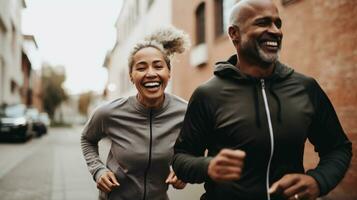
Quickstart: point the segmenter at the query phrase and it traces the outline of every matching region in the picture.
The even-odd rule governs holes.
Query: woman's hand
[[[308,175],[302,174],[287,174],[279,180],[273,184],[269,190],[269,193],[275,195],[281,195],[289,200],[314,200],[318,197],[320,192],[318,184],[314,178]]]
[[[170,184],[175,188],[178,189],[183,189],[186,185],[187,184],[178,179],[173,170],[171,170],[169,175],[166,180],[165,183]]]
[[[109,171],[107,171],[103,173],[97,181],[97,188],[106,193],[108,193],[114,189],[114,188],[119,186],[120,185],[117,180],[113,172]]]

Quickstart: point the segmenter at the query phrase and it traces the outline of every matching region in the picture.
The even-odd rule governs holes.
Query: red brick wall
[[[283,30],[284,36],[281,60],[290,65],[298,71],[315,77],[327,94],[332,102],[340,119],[342,125],[347,133],[353,144],[357,143],[357,81],[357,21],[355,18],[357,11],[357,1],[353,0],[301,0],[286,6],[280,6],[280,15],[283,21]],[[357,182],[357,148],[355,144],[353,150],[354,156],[349,170],[341,184],[324,199],[345,200],[357,200],[357,192],[356,188]],[[307,146],[307,156],[305,160],[305,166],[309,168],[313,167],[317,162],[317,158],[312,149],[310,143]]]
[[[227,35],[222,35],[219,37],[215,37],[214,22],[214,0],[192,0],[188,1],[184,0],[172,0],[172,6],[173,10],[172,17],[173,15],[172,21],[175,26],[184,30],[191,36],[193,49],[195,45],[195,13],[196,9],[201,2],[205,2],[206,12],[205,11],[206,28],[206,42],[208,49],[208,63],[204,66],[198,67],[190,66],[189,58],[190,56],[190,52],[186,52],[185,54],[176,56],[173,65],[174,65],[172,73],[173,77],[172,79],[173,83],[173,93],[174,93],[188,100],[192,93],[197,86],[211,77],[213,73],[213,66],[215,62],[222,60],[226,60],[230,55],[234,53],[234,49]]]

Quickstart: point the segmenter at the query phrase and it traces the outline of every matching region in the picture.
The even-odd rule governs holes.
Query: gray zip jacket
[[[175,96],[169,94],[165,94],[165,100],[161,109],[147,109],[137,101],[136,96],[131,96],[127,98],[120,98],[97,108],[85,126],[82,134],[81,141],[82,151],[90,172],[96,182],[104,172],[110,170],[115,174],[120,186],[115,189],[105,196],[110,200],[149,200],[153,199],[158,200],[168,200],[167,192],[168,186],[165,181],[170,171],[170,166],[173,153],[173,146],[181,128],[187,105],[187,102]],[[100,160],[98,152],[98,144],[99,140],[107,136],[112,142],[106,165]]]

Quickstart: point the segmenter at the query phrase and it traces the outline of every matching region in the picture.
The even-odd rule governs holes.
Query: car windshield
[[[28,110],[27,108],[26,115],[34,119],[40,118],[39,117],[39,113],[37,109],[33,108],[29,108]]]
[[[5,112],[4,112],[6,116],[11,117],[20,117],[24,116],[25,110],[26,110],[26,106],[21,104],[17,105],[9,106],[5,108]]]

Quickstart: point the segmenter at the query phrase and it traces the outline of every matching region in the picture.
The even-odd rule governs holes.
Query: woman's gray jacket
[[[82,151],[90,172],[96,181],[106,171],[110,170],[115,174],[120,186],[115,189],[107,195],[107,199],[124,200],[143,200],[147,199],[164,200],[168,199],[167,192],[168,186],[165,181],[170,171],[170,166],[173,153],[173,146],[181,128],[187,105],[187,102],[175,96],[166,93],[163,105],[160,109],[147,109],[137,101],[136,96],[131,96],[127,98],[120,98],[97,108],[86,124],[82,133],[81,142]],[[98,153],[98,142],[104,137],[108,137],[112,142],[106,165],[100,159]]]

